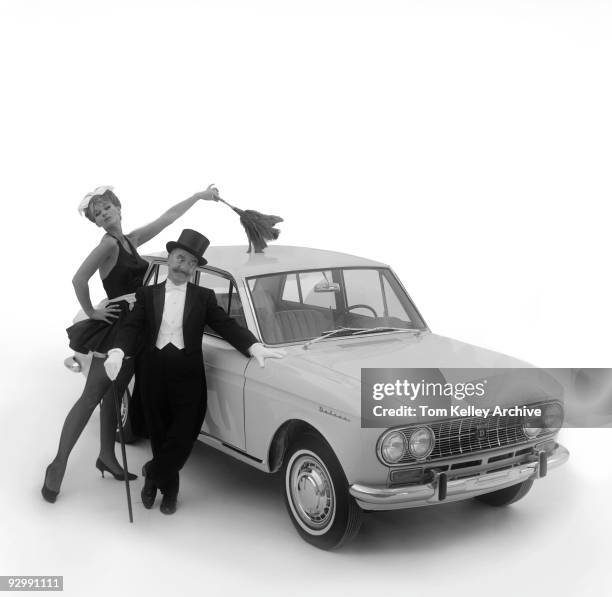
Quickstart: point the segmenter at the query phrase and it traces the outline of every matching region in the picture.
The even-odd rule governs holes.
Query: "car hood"
[[[442,370],[490,368],[506,368],[533,367],[526,362],[489,350],[428,332],[416,334],[403,332],[358,338],[347,338],[324,341],[310,345],[307,350],[300,349],[294,356],[354,379],[361,380],[361,368],[434,368]],[[446,372],[452,377],[459,375],[451,371]]]
[[[317,370],[321,386],[325,386],[324,379],[335,380],[346,379],[346,391],[327,398],[330,406],[357,415],[360,410],[359,388],[369,388],[372,377],[362,379],[362,369],[384,369],[375,380],[386,383],[394,379],[406,378],[406,369],[410,369],[410,380],[458,384],[487,379],[487,389],[484,398],[464,397],[460,401],[449,396],[436,401],[435,406],[510,406],[529,403],[560,396],[562,392],[558,383],[544,371],[516,358],[435,334],[427,332],[418,334],[400,333],[318,342],[305,349],[296,347],[291,353],[294,358],[304,363],[304,368],[313,373]],[[412,422],[445,419],[445,415],[417,416]],[[364,398],[368,409],[372,399]]]

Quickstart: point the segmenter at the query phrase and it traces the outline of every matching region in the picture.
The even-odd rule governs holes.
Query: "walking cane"
[[[131,496],[128,475],[128,470],[126,454],[124,437],[120,409],[120,405],[117,392],[116,381],[112,379],[112,384],[114,399],[116,415],[118,423],[119,433],[121,448],[125,482],[129,516],[130,523],[133,523]]]

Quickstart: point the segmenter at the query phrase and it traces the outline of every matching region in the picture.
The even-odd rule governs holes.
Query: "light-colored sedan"
[[[244,247],[210,247],[207,252],[208,265],[198,269],[192,282],[214,290],[219,304],[266,345],[285,349],[284,359],[269,359],[263,369],[240,353],[209,329],[202,340],[208,388],[208,410],[199,440],[267,473],[283,470],[286,508],[298,533],[308,542],[326,549],[340,546],[359,531],[363,511],[385,510],[437,504],[475,497],[491,506],[507,505],[525,496],[534,481],[567,460],[569,452],[555,441],[563,416],[560,386],[546,383],[530,396],[523,387],[520,404],[539,406],[540,418],[504,415],[484,417],[474,413],[459,416],[417,415],[394,426],[368,426],[362,408],[363,370],[434,371],[446,382],[460,371],[525,368],[527,363],[432,333],[393,271],[385,264],[350,255],[316,249],[274,245],[261,254],[247,254]],[[148,256],[150,265],[145,284],[156,284],[166,278],[166,253]]]

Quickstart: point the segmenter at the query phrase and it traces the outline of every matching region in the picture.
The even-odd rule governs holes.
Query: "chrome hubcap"
[[[300,523],[310,531],[322,531],[332,523],[335,513],[335,495],[333,485],[329,474],[323,463],[316,458],[313,453],[305,452],[295,454],[291,464],[288,482],[292,509],[299,519]]]
[[[126,426],[128,415],[128,395],[125,391],[122,397],[120,413],[122,427]]]
[[[121,424],[124,429],[127,424],[129,413],[129,404],[132,394],[134,386],[134,378],[132,378],[128,386],[122,396],[120,404],[120,410]]]

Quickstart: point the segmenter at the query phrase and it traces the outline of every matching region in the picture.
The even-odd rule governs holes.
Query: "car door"
[[[208,400],[206,417],[201,431],[241,450],[245,450],[244,405],[244,376],[249,360],[211,329],[207,327],[203,338],[202,345],[207,383]],[[218,304],[241,325],[246,326],[241,301],[234,282],[229,276],[209,270],[201,270],[197,280],[198,285],[211,289],[215,292]]]

